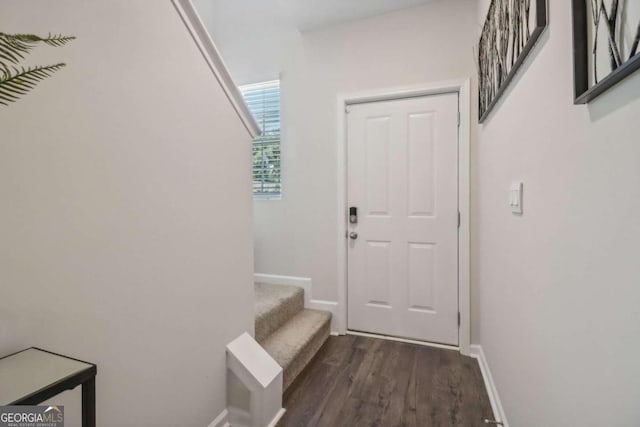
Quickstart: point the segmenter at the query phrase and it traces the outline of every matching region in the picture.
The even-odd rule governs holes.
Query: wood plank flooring
[[[313,360],[287,390],[284,401],[286,412],[277,427],[288,427],[325,426],[329,427],[376,426],[380,427],[413,426],[428,427],[453,426],[476,427],[485,426],[483,419],[493,417],[479,367],[475,359],[463,356],[454,351],[365,337],[348,335],[337,337],[330,337]]]

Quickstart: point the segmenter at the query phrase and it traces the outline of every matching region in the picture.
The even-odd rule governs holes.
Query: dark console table
[[[67,390],[82,385],[82,427],[95,427],[96,421],[95,378],[97,371],[97,365],[33,347],[22,351],[0,358],[0,405],[37,405]]]

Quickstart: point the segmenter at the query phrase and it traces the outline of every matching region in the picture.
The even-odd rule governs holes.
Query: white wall
[[[279,0],[192,0],[202,20],[207,26],[215,41],[217,47],[222,50],[224,60],[228,64],[237,83],[243,84],[277,79],[294,50],[300,34],[287,13],[283,11],[279,5]]]
[[[61,0],[54,2],[1,2],[0,27],[5,32],[65,33],[79,38],[64,48],[38,48],[31,63],[67,62],[68,66],[14,105],[0,108],[0,237],[0,355],[34,345],[97,363],[97,413],[100,426],[206,426],[225,408],[225,344],[244,331],[253,332],[252,239],[250,180],[250,139],[169,0],[160,2],[119,0],[99,2]],[[78,390],[54,401],[67,405],[68,427],[79,426]]]
[[[232,42],[234,35],[225,29],[225,22],[241,20],[245,10],[237,8],[233,14],[224,0],[214,2],[221,12],[207,23],[238,84],[267,79],[281,71],[283,133],[282,138],[283,199],[279,201],[255,201],[255,268],[257,272],[313,278],[313,298],[337,301],[337,227],[342,218],[337,218],[337,149],[336,145],[337,97],[341,93],[402,86],[471,76],[476,72],[471,49],[476,37],[476,4],[473,0],[437,1],[424,5],[324,29],[293,36],[285,47],[287,54],[279,64],[254,62],[255,43],[242,43],[239,36]]]
[[[512,426],[636,426],[640,418],[640,370],[638,366],[640,286],[639,241],[640,181],[637,164],[640,157],[640,145],[634,131],[640,112],[640,72],[588,106],[573,106],[571,15],[569,0],[549,0],[550,27],[485,125],[471,132],[480,134],[472,141],[472,339],[483,346]],[[281,61],[253,62],[254,42],[244,43],[215,20],[235,20],[234,15],[215,14],[209,25],[238,83],[269,79],[282,70],[283,110],[284,200],[255,203],[256,271],[313,277],[315,298],[336,299],[335,246],[336,212],[335,173],[335,97],[339,93],[475,75],[472,47],[476,42],[490,0],[479,0],[478,4],[448,0],[304,34],[285,48],[291,54]],[[507,205],[508,188],[513,180],[525,181],[524,216],[512,216]],[[214,7],[219,7],[229,0],[214,0]]]
[[[573,106],[571,1],[549,0],[550,27],[501,102],[479,132],[474,161],[473,276],[476,303],[474,339],[483,346],[511,426],[637,426],[640,422],[639,308],[640,304],[640,220],[640,190],[638,122],[640,115],[640,72],[634,75],[588,106]],[[511,180],[524,180],[524,216],[512,216],[506,203]],[[489,1],[480,1],[479,22],[483,22]]]

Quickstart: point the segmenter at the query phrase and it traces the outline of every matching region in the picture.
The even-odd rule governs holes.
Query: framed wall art
[[[575,91],[575,104],[588,103],[636,71],[640,68],[640,0],[573,0],[574,81]]]
[[[480,39],[478,52],[479,92],[479,123],[483,122],[491,112],[546,27],[547,23],[547,5],[546,0],[492,0],[482,32]]]

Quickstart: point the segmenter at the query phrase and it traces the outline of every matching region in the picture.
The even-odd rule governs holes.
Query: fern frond
[[[65,45],[71,41],[76,39],[76,37],[74,36],[64,36],[60,34],[56,35],[54,35],[48,34],[50,35],[46,38],[41,39],[39,40],[51,46],[57,47]]]
[[[0,33],[0,61],[16,64],[22,59],[24,59],[25,55],[37,44],[34,42],[26,41],[14,35]]]
[[[51,46],[57,47],[62,46],[75,39],[73,36],[53,35],[49,34],[47,38],[31,34],[8,34],[0,32],[0,63],[9,62],[16,65],[20,60],[25,58],[25,55],[39,43],[41,42]],[[6,64],[4,64],[6,69]]]
[[[77,38],[74,36],[64,36],[60,34],[55,35],[50,34],[46,37],[42,37],[32,34],[15,34],[11,35],[3,34],[4,36],[23,43],[34,44],[40,42],[42,42],[51,46],[62,46],[73,40]]]
[[[0,75],[0,104],[8,105],[8,103],[17,101],[20,97],[26,94],[36,86],[41,81],[50,76],[57,71],[67,65],[63,63],[46,66],[29,67],[25,69],[24,66],[20,69],[13,67],[13,72],[5,68]]]

